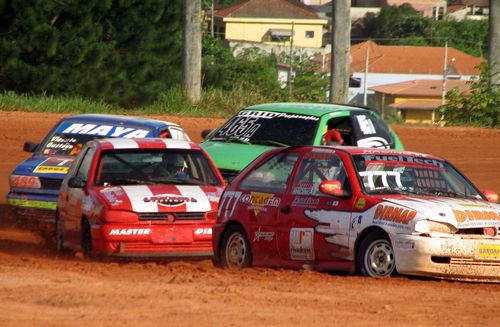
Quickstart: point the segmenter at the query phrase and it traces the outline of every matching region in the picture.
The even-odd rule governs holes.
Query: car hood
[[[206,141],[201,144],[201,146],[211,157],[214,161],[217,167],[220,169],[234,170],[239,171],[246,167],[252,161],[263,153],[274,148],[270,146],[252,145],[239,144],[223,142],[218,142]]]
[[[75,158],[74,157],[60,156],[61,157],[55,156],[48,157],[46,156],[33,156],[20,163],[13,172],[14,174],[44,177],[58,179],[63,179],[68,172],[71,165]]]
[[[111,209],[132,211],[141,213],[152,212],[205,212],[217,209],[218,203],[223,190],[223,187],[188,185],[172,185],[156,184],[154,185],[138,185],[120,186],[102,187],[95,190],[101,200]]]
[[[400,199],[386,198],[384,200],[399,206],[405,207],[418,213],[416,220],[427,219],[435,221],[448,223],[458,228],[472,228],[477,227],[500,226],[500,205],[481,200],[453,198],[437,197],[420,198],[418,197],[405,197]]]

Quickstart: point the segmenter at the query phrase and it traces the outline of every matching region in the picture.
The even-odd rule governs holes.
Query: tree
[[[448,91],[446,95],[447,103],[437,109],[443,116],[447,124],[454,125],[466,125],[490,127],[500,127],[500,93],[498,90],[494,92],[489,91],[489,71],[487,63],[483,63],[480,67],[481,69],[480,80],[470,82],[470,93],[461,92],[456,88]]]
[[[78,95],[106,101],[125,106],[134,106],[150,102],[155,99],[160,92],[180,82],[180,18],[181,10],[180,1],[142,0],[115,1],[111,0],[68,0],[64,1],[52,0],[37,1],[5,0],[0,7],[0,90],[12,90],[18,93],[37,93]]]

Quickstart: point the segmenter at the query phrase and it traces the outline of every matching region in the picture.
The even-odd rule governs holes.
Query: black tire
[[[374,231],[366,236],[361,243],[357,251],[356,260],[357,270],[359,274],[372,277],[379,278],[388,277],[396,273],[396,265],[394,251],[390,240],[387,234],[381,231]]]
[[[62,229],[60,220],[59,215],[56,215],[55,228],[55,234],[56,232],[55,239],[55,243],[56,251],[60,253],[64,251],[64,244],[63,240]]]
[[[251,266],[252,259],[250,243],[246,234],[242,227],[238,225],[233,225],[225,232],[221,243],[220,258],[221,265],[226,268],[237,269],[245,268]]]
[[[92,256],[92,241],[91,230],[89,222],[85,219],[82,224],[81,239],[81,246],[83,254],[87,258]]]

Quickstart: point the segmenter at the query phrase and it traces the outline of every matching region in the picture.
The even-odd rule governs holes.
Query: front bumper
[[[197,257],[204,258],[213,256],[211,225],[193,225],[189,224],[183,225],[150,225],[143,224],[139,225],[127,224],[103,224],[91,226],[93,252],[105,255],[127,257],[132,256],[151,257]]]
[[[55,214],[57,206],[57,197],[52,196],[38,195],[28,196],[24,194],[9,192],[7,195],[7,202],[17,216],[16,219],[22,219],[55,223]]]
[[[427,237],[411,235],[396,235],[393,239],[393,244],[396,261],[396,266],[399,273],[404,274],[439,277],[464,280],[473,280],[496,281],[500,282],[500,238],[465,238],[455,237],[451,238],[437,237]]]

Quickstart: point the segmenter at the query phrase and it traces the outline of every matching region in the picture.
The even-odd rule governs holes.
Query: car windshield
[[[418,156],[406,155],[364,154],[353,156],[357,172],[362,183],[365,193],[370,194],[408,194],[427,195],[482,199],[482,197],[476,188],[459,172],[455,168],[445,161]]]
[[[98,138],[113,137],[138,137],[152,137],[152,130],[145,128],[140,129],[127,126],[120,126],[109,124],[90,123],[68,122],[63,122],[56,127],[54,131],[46,140],[41,149],[41,154],[52,156],[74,156],[79,153],[85,143],[90,140]]]
[[[100,186],[125,185],[157,184],[208,185],[220,186],[221,183],[211,164],[202,152],[198,150],[185,150],[165,149],[161,150],[153,149],[139,149],[135,150],[118,150],[103,151],[100,157],[94,184]]]
[[[249,110],[242,110],[211,135],[209,139],[211,141],[229,142],[260,145],[277,146],[312,145],[318,126],[319,118],[314,116],[276,112]]]

